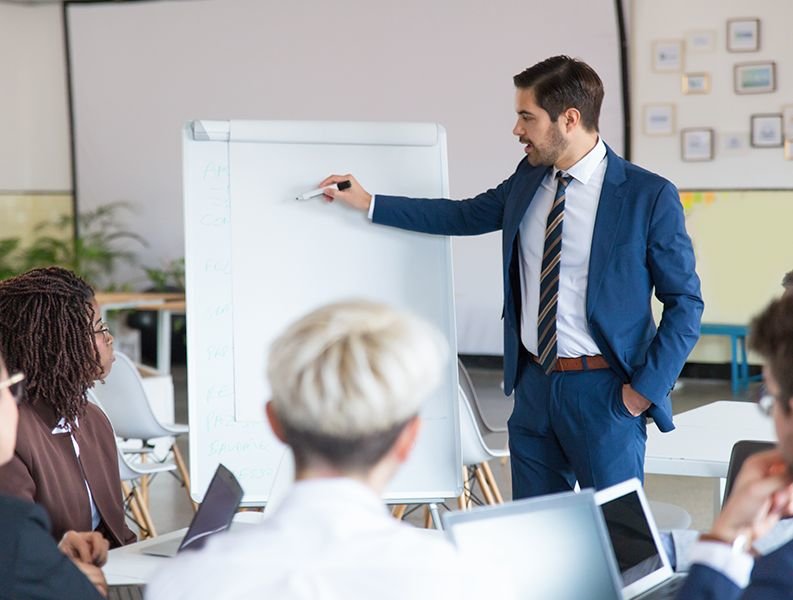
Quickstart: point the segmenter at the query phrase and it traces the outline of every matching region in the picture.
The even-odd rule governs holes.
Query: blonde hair
[[[291,429],[338,438],[355,438],[386,430],[403,423],[418,412],[423,399],[439,384],[442,366],[448,355],[448,346],[437,330],[418,318],[377,303],[365,301],[348,301],[333,304],[317,309],[291,325],[271,346],[267,373],[271,386],[274,409],[283,423]]]

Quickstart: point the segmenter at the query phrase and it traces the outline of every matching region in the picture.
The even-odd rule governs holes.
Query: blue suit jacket
[[[607,147],[608,162],[597,212],[590,258],[586,308],[590,333],[613,370],[627,383],[653,403],[649,413],[663,432],[673,429],[669,393],[687,357],[697,340],[703,304],[692,245],[685,229],[683,210],[675,187],[668,181],[622,159]],[[513,175],[498,186],[468,200],[420,199],[377,195],[373,217],[374,222],[411,230],[442,235],[476,235],[502,229],[504,319],[504,373],[505,393],[511,393],[517,381],[521,301],[519,270],[519,225],[548,168],[531,166],[524,157]],[[652,289],[665,308],[657,328],[651,310]]]
[[[0,600],[15,600],[27,598],[62,600],[101,600],[101,596],[93,585],[57,547],[50,533],[49,520],[44,510],[35,504],[14,498],[0,496]]]
[[[677,597],[680,600],[730,600],[734,599],[749,600],[774,600],[793,599],[793,542],[789,542],[773,552],[756,560],[750,582],[746,589],[742,590],[723,574],[709,567],[701,565],[693,565],[684,584]]]

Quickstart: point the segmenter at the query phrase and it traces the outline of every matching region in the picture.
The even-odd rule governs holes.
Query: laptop
[[[597,492],[595,498],[603,513],[609,536],[622,579],[622,591],[624,599],[674,598],[685,579],[685,574],[675,574],[671,567],[641,483],[638,479],[634,478],[627,481]]]
[[[190,524],[184,537],[166,540],[152,544],[141,549],[142,553],[149,555],[171,557],[182,551],[203,548],[209,536],[229,528],[242,500],[243,494],[242,488],[232,472],[223,465],[219,464],[210,482],[203,499]]]
[[[478,508],[468,512],[448,512],[443,515],[446,534],[466,559],[488,561],[504,568],[518,598],[537,598],[559,600],[621,600],[621,581],[613,554],[602,550],[609,545],[608,535],[602,515],[596,504],[591,489],[579,493],[569,492],[522,500],[496,506]]]

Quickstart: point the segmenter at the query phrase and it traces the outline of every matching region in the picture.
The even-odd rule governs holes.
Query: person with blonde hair
[[[416,600],[466,596],[482,570],[467,571],[453,546],[436,534],[420,531],[390,516],[380,498],[390,480],[409,456],[419,433],[421,402],[439,385],[442,366],[449,360],[448,348],[436,330],[419,319],[376,303],[352,300],[317,309],[288,327],[272,344],[267,372],[273,394],[265,410],[274,434],[292,449],[295,458],[296,480],[290,491],[261,526],[211,538],[205,550],[178,556],[147,587],[148,599],[208,598],[349,599]]]

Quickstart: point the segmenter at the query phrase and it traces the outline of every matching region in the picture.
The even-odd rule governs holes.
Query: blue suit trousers
[[[546,373],[522,352],[520,375],[515,391],[514,409],[508,423],[512,471],[513,499],[517,499],[573,489],[577,479],[581,488],[601,489],[633,477],[643,480],[643,467],[646,442],[646,416],[631,416],[622,400],[622,379],[610,369]]]

